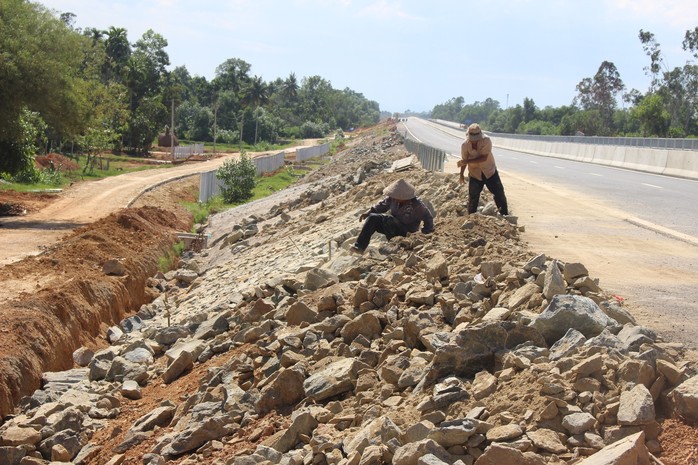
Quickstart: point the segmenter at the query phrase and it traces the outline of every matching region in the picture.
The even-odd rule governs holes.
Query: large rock
[[[639,432],[605,447],[601,450],[582,461],[577,465],[648,465],[651,463],[648,450],[645,444],[645,436],[644,432]]]
[[[529,452],[524,453],[517,449],[506,445],[507,444],[492,443],[476,461],[474,465],[502,465],[506,464],[529,465],[541,465],[545,463],[544,459],[535,453]]]
[[[642,384],[639,384],[630,390],[621,393],[619,410],[617,415],[619,424],[629,426],[651,424],[655,419],[655,410],[652,396],[648,389]]]
[[[305,380],[303,387],[308,397],[316,401],[319,401],[353,390],[359,369],[366,367],[366,365],[354,359],[343,359],[332,363],[320,371],[312,375]]]
[[[301,400],[305,397],[305,392],[303,388],[305,377],[304,373],[298,369],[287,369],[276,373],[271,381],[263,389],[259,400],[257,403],[257,409],[260,414],[264,414],[270,411],[293,405]]]
[[[197,422],[193,422],[187,425],[187,428],[182,431],[173,434],[172,441],[162,449],[162,455],[168,458],[173,458],[193,450],[214,439],[219,439],[230,433],[230,429],[227,425],[229,419],[219,416],[207,418]]]
[[[423,456],[430,454],[448,463],[452,463],[451,455],[441,446],[436,442],[430,439],[407,444],[398,448],[395,452],[392,463],[395,465],[418,465],[418,460]]]
[[[543,292],[545,298],[549,301],[556,295],[561,294],[565,294],[566,290],[566,284],[561,271],[560,270],[557,260],[553,260],[546,272],[544,281]]]
[[[507,332],[499,322],[489,322],[466,328],[458,333],[453,341],[437,348],[433,358],[429,375],[429,381],[434,381],[446,375],[453,375],[472,376],[483,370],[492,369],[494,364],[494,354],[503,349],[507,338]]]
[[[570,328],[575,329],[588,338],[596,336],[606,328],[620,329],[619,324],[606,315],[592,299],[583,296],[571,295],[555,295],[547,308],[529,324],[539,331],[550,345],[561,339]]]
[[[678,387],[673,390],[672,394],[674,405],[674,414],[694,421],[698,419],[698,376],[694,376],[680,384]]]

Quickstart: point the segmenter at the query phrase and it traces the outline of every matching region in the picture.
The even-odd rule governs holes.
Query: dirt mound
[[[18,192],[6,190],[0,190],[0,217],[21,216],[37,211],[56,200],[58,196],[54,193],[34,193]]]
[[[99,347],[104,345],[105,329],[151,300],[156,295],[147,286],[147,280],[157,272],[158,260],[168,252],[176,240],[175,232],[188,229],[191,219],[154,207],[143,207],[120,211],[90,225],[78,229],[62,242],[49,248],[45,253],[4,267],[0,283],[7,299],[9,292],[18,296],[13,300],[4,302],[0,307],[0,390],[0,415],[10,414],[20,398],[38,388],[41,372],[69,369],[73,365],[72,352],[81,346]],[[124,275],[106,275],[103,270],[104,263],[111,259],[118,260],[125,269]]]

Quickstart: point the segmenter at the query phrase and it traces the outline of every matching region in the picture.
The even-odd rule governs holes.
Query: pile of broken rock
[[[466,191],[453,176],[413,169],[399,174],[384,172],[370,153],[356,162],[370,167],[364,181],[355,184],[356,173],[315,178],[295,199],[280,195],[274,208],[218,224],[210,248],[184,259],[180,268],[157,278],[163,295],[110,330],[111,347],[94,353],[84,348],[75,353],[76,369],[46,375],[43,389],[24,399],[19,412],[0,428],[0,463],[25,465],[50,460],[80,464],[165,463],[340,465],[650,463],[663,453],[658,439],[662,417],[698,418],[698,378],[677,344],[662,342],[651,329],[638,325],[629,312],[601,289],[582,264],[563,262],[527,251],[515,219],[480,213],[467,216],[463,203]],[[436,233],[384,240],[376,237],[362,257],[347,253],[359,228],[356,216],[398,177],[407,178],[436,212]],[[406,156],[398,151],[382,155],[388,159]],[[168,398],[149,398],[169,391],[178,393]]]

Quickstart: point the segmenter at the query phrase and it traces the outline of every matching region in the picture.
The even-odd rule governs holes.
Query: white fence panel
[[[251,159],[251,160],[255,166],[257,177],[264,173],[273,172],[277,170],[284,165],[285,157],[285,152],[279,152],[279,153],[271,155],[256,157]]]
[[[207,172],[201,174],[200,179],[199,202],[203,203],[215,196],[221,194],[224,182],[216,177],[216,170]],[[251,158],[251,162],[254,164],[257,176],[269,172],[273,172],[284,166],[285,160],[285,155],[283,151],[276,154]]]
[[[305,160],[322,156],[329,153],[330,146],[329,142],[321,145],[316,146],[297,149],[296,154],[296,161],[300,162]]]
[[[178,160],[181,159],[185,159],[193,155],[204,154],[204,144],[198,143],[193,145],[187,146],[180,146],[174,148],[174,159]]]

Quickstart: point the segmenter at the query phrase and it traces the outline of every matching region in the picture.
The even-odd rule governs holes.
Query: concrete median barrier
[[[698,151],[663,149],[627,146],[570,143],[566,142],[552,142],[501,137],[492,136],[494,147],[543,156],[604,165],[658,174],[694,179],[698,179]]]
[[[667,175],[694,179],[698,179],[698,152],[681,150],[674,150],[670,151],[667,151],[667,157],[666,166],[663,174]]]

